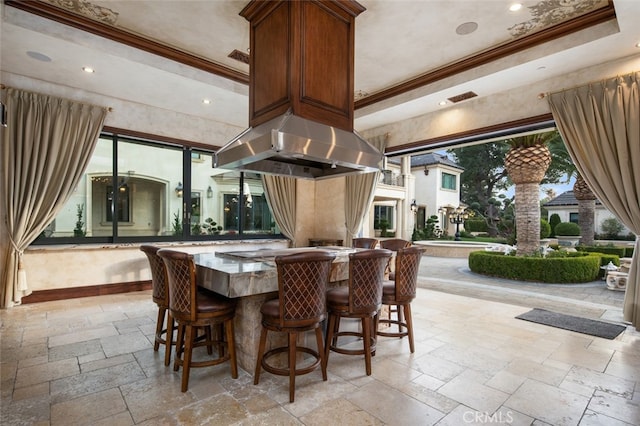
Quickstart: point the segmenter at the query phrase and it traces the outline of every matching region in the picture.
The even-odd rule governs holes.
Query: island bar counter
[[[194,254],[198,285],[227,297],[237,299],[237,305],[234,326],[235,330],[236,352],[238,364],[249,373],[255,369],[261,328],[261,317],[260,308],[265,301],[277,297],[278,287],[277,271],[274,260],[278,256],[313,250],[329,251],[337,255],[332,267],[329,286],[341,285],[348,280],[349,268],[349,254],[360,249],[327,246],[324,247],[298,248],[207,253]],[[275,343],[286,345],[286,336],[275,333],[269,333],[268,347]]]

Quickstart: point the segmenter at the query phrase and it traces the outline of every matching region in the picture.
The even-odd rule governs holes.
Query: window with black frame
[[[102,134],[87,168],[73,195],[34,244],[80,243],[235,238],[247,235],[252,237],[273,236],[275,232],[273,218],[266,202],[261,176],[256,173],[243,173],[212,168],[212,152],[181,146],[108,134]]]

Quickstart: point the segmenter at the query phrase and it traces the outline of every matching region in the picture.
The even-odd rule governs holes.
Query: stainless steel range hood
[[[356,133],[350,132],[293,115],[289,110],[285,115],[275,118],[256,127],[247,129],[215,153],[213,166],[225,169],[246,170],[269,174],[273,174],[310,179],[330,178],[342,175],[365,173],[379,170],[382,164],[383,154]]]
[[[251,0],[239,14],[250,22],[249,128],[217,151],[214,157],[214,167],[241,170],[311,179],[320,179],[379,170],[382,165],[383,154],[353,131],[353,118],[355,17],[366,9],[354,0],[314,0],[300,1],[278,0],[269,1]]]

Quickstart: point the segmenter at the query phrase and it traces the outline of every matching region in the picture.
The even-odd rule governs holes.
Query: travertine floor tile
[[[546,286],[529,283],[516,283],[476,276],[457,261],[437,259],[437,268],[426,261],[419,280],[418,296],[412,304],[416,343],[416,353],[410,354],[407,339],[379,338],[371,376],[365,374],[363,357],[331,353],[328,366],[328,381],[323,381],[319,370],[296,378],[296,402],[288,403],[288,378],[262,372],[259,385],[253,385],[253,371],[240,370],[238,379],[231,378],[228,364],[192,370],[187,393],[180,392],[181,372],[164,366],[164,347],[154,353],[152,344],[157,310],[149,291],[27,305],[0,311],[0,422],[2,426],[76,424],[107,425],[304,425],[429,425],[448,426],[495,424],[547,426],[570,425],[640,425],[640,333],[630,328],[611,341],[518,320],[515,316],[535,306],[591,317],[621,318],[622,294],[607,295],[594,286]]]
[[[112,388],[101,392],[94,393],[90,393],[85,396],[51,405],[51,422],[52,426],[60,425],[83,424],[94,424],[97,420],[107,419],[127,411],[127,407],[118,388]]]
[[[640,424],[640,404],[636,401],[609,394],[601,391],[596,391],[588,406],[588,409],[594,412],[634,425]]]
[[[506,408],[511,409],[556,426],[577,425],[590,399],[583,396],[569,392],[547,384],[533,380],[528,380],[503,404]]]

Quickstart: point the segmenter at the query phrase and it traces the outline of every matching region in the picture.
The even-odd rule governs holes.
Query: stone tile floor
[[[0,311],[1,425],[203,425],[466,425],[489,424],[530,425],[640,425],[640,332],[630,327],[613,341],[518,320],[513,317],[536,306],[620,323],[623,294],[606,290],[604,282],[565,286],[524,283],[481,277],[469,272],[465,259],[424,258],[421,266],[419,295],[412,305],[416,334],[416,353],[410,354],[406,339],[379,338],[372,376],[365,376],[363,358],[331,353],[327,382],[323,382],[319,371],[297,378],[296,403],[288,403],[287,379],[262,372],[260,385],[253,386],[252,372],[241,371],[238,380],[231,379],[228,364],[192,371],[188,392],[180,393],[180,374],[163,365],[163,348],[155,354],[151,343],[157,311],[149,291],[35,304]]]

